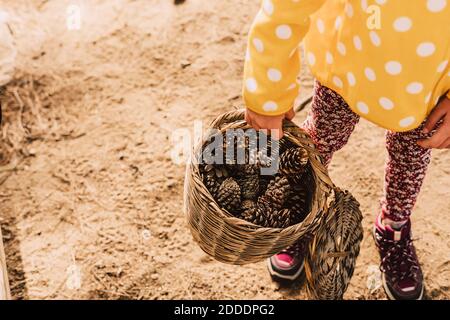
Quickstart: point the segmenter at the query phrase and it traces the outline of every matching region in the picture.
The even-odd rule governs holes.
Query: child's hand
[[[282,138],[283,135],[282,124],[283,119],[287,119],[290,120],[294,118],[295,114],[293,108],[284,114],[276,116],[271,116],[263,115],[256,113],[252,111],[247,108],[245,115],[245,121],[256,130],[266,129],[269,130],[274,130],[274,138],[278,140]]]
[[[424,148],[436,148],[441,149],[450,148],[450,99],[445,98],[435,107],[429,116],[424,127],[423,132],[427,133],[433,130],[439,120],[443,119],[442,123],[439,128],[430,138],[418,141],[419,145]]]

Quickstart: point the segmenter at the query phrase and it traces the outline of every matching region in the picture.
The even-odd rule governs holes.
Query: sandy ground
[[[13,150],[18,157],[2,155],[2,165],[9,165],[14,157],[15,166],[2,175],[0,193],[0,222],[4,236],[13,296],[17,299],[175,299],[307,299],[301,281],[289,287],[280,287],[271,281],[262,262],[244,267],[224,265],[206,256],[192,240],[182,212],[183,179],[184,167],[173,163],[170,158],[172,130],[185,127],[191,130],[194,120],[210,121],[215,115],[241,105],[240,90],[246,35],[259,1],[232,0],[220,1],[187,0],[183,5],[175,6],[169,0],[104,0],[76,1],[0,0],[0,6],[9,12],[18,48],[18,86],[36,91],[41,100],[29,99],[27,106],[42,103],[39,108],[21,108],[18,102],[5,105],[7,120],[16,121],[22,112],[33,129],[26,139],[16,140]],[[378,259],[370,231],[382,192],[384,156],[383,130],[362,120],[347,147],[335,155],[330,171],[336,184],[351,191],[361,203],[364,216],[365,237],[355,273],[346,295],[350,299],[386,299],[381,288],[368,289],[371,267],[376,267]],[[413,219],[416,243],[424,271],[428,299],[448,299],[450,286],[449,193],[450,153],[436,150]],[[67,5],[80,4],[83,22],[80,30],[66,30]],[[23,128],[11,125],[3,128],[3,135],[17,137]],[[312,80],[304,69],[304,95],[311,90]],[[295,119],[299,123],[306,117],[304,110]]]

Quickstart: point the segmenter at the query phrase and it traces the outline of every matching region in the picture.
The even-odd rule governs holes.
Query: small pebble
[[[154,280],[158,280],[159,279],[159,275],[155,273],[151,275],[151,279]]]

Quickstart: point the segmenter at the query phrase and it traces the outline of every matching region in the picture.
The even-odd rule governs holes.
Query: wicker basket
[[[310,284],[323,283],[315,277],[325,274],[316,268],[321,268],[322,259],[334,258],[337,262],[332,266],[340,272],[344,271],[340,266],[350,266],[352,272],[347,272],[351,277],[361,239],[357,237],[346,238],[345,244],[353,249],[356,255],[347,255],[341,252],[341,246],[336,243],[337,256],[327,246],[325,256],[321,250],[326,250],[322,247],[322,243],[333,243],[348,235],[340,233],[342,229],[339,225],[330,226],[329,224],[343,223],[342,219],[335,219],[331,217],[338,211],[334,209],[338,205],[342,217],[355,216],[347,226],[356,230],[362,230],[360,214],[356,200],[349,205],[345,203],[341,204],[340,198],[335,197],[336,188],[332,182],[318,152],[308,134],[290,121],[284,121],[283,128],[286,138],[296,145],[305,148],[308,152],[314,185],[310,212],[302,222],[283,229],[262,227],[237,218],[228,212],[220,208],[204,185],[199,170],[199,160],[203,149],[208,140],[208,135],[194,149],[186,169],[184,192],[184,209],[193,238],[205,252],[221,262],[238,265],[258,262],[275,254],[306,236],[314,236],[312,250],[308,256],[308,280]],[[250,128],[243,119],[244,115],[244,110],[235,110],[221,115],[211,123],[211,128],[220,130],[224,132],[228,129],[245,129]],[[321,297],[312,287],[310,291],[316,299]],[[346,288],[348,284],[347,280],[342,284],[333,285]],[[332,227],[335,231],[330,233],[326,230]],[[327,289],[326,282],[320,290]],[[342,298],[337,294],[335,298]]]

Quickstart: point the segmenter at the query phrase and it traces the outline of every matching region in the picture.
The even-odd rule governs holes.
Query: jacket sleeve
[[[288,111],[293,105],[298,93],[298,84],[296,79],[300,71],[300,58],[298,46],[307,32],[310,24],[309,16],[321,7],[325,0],[263,0],[260,10],[255,19],[249,32],[247,53],[245,61],[243,85],[243,97],[246,107],[257,113],[267,115],[279,115]]]

